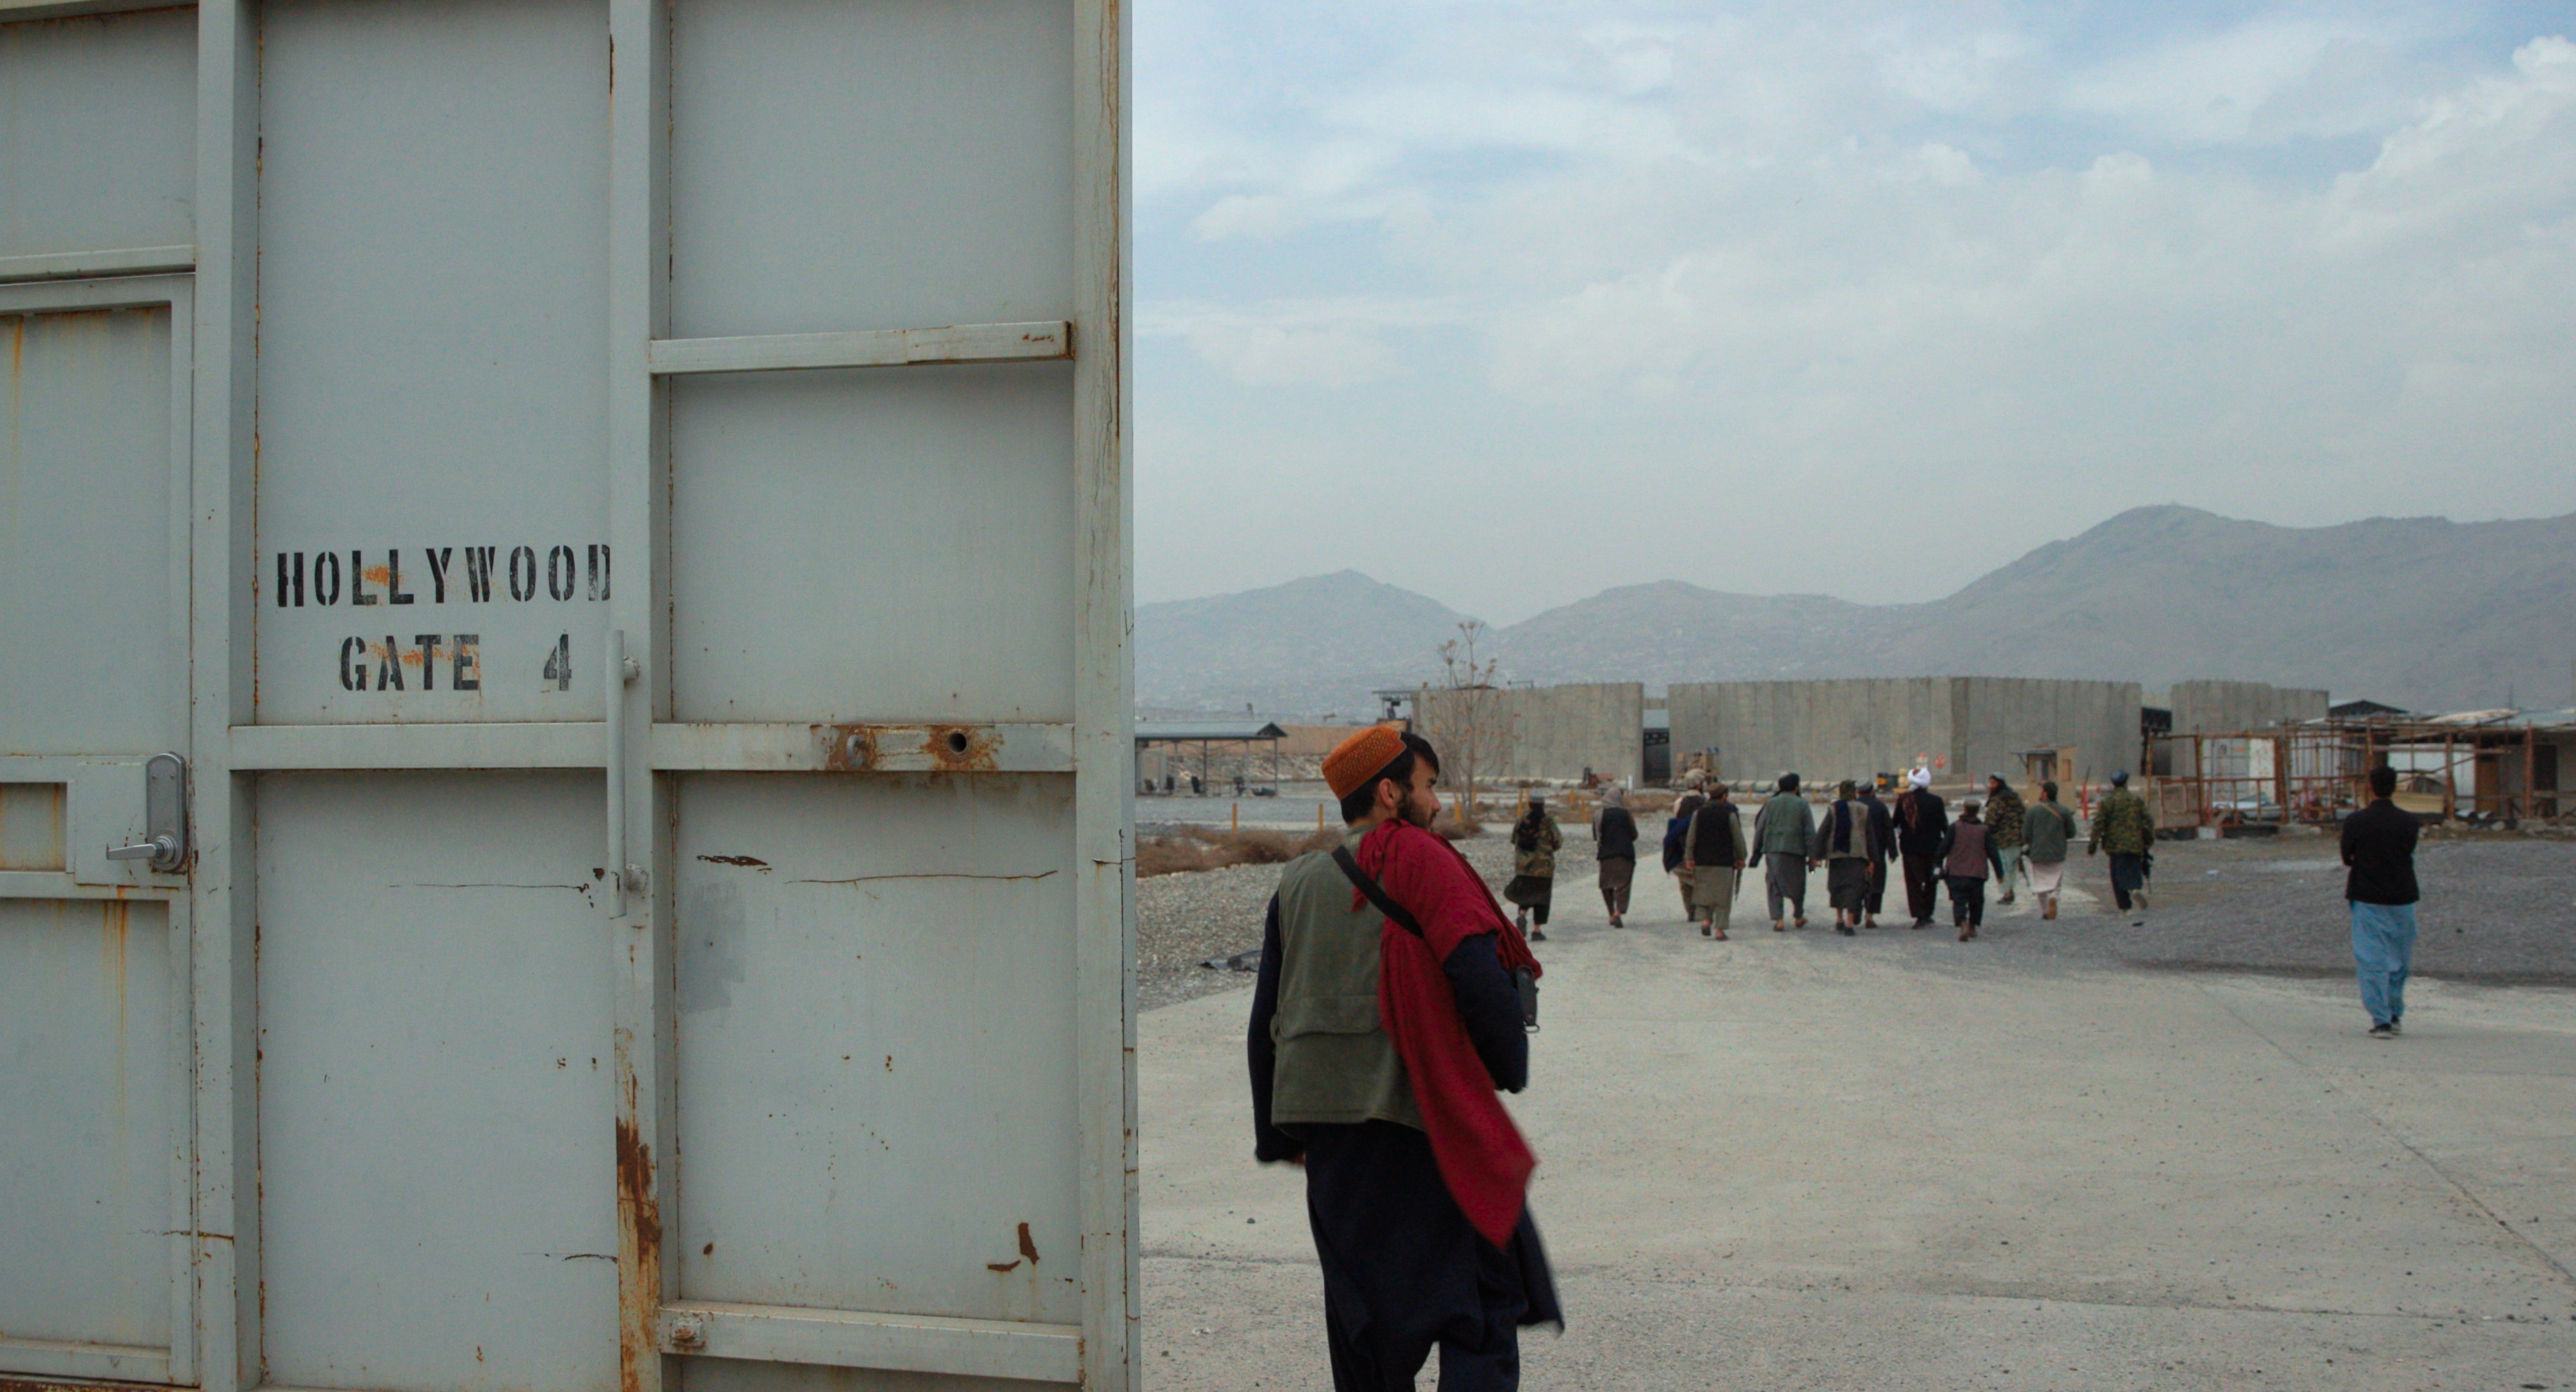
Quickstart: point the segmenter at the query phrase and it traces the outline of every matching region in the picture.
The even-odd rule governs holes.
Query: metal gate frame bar
[[[258,250],[258,29],[250,0],[199,0],[197,63],[195,509],[192,699],[197,790],[192,815],[198,854],[194,877],[197,1165],[200,1380],[206,1392],[241,1392],[261,1382],[263,1354],[260,1262],[255,774],[238,768],[230,746],[230,730],[254,721],[257,254]]]

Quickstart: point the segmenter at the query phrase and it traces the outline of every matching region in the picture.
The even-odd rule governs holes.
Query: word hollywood
[[[382,565],[368,566],[364,550],[350,549],[345,572],[338,551],[311,552],[309,596],[314,604],[327,608],[341,603],[345,575],[350,606],[414,605],[420,594],[405,588],[401,548],[387,548]],[[463,603],[493,602],[498,546],[463,547],[461,574],[456,547],[418,548],[426,563],[432,604],[448,603],[452,583],[462,582]],[[546,553],[543,569],[546,595],[555,602],[573,601],[586,579],[586,600],[605,601],[610,595],[610,548],[603,544],[589,544],[585,563],[569,545],[555,545]],[[537,598],[540,560],[534,547],[522,545],[509,550],[504,577],[510,600],[525,603]],[[277,552],[276,605],[280,608],[304,608],[307,601],[307,553]]]
[[[551,602],[604,601],[610,597],[610,547],[591,543],[579,554],[569,545],[553,545],[541,558],[537,548],[485,546],[416,548],[420,562],[406,580],[403,549],[276,552],[276,608],[339,607],[344,598],[350,607],[495,603],[500,593],[516,604],[534,602],[541,590]],[[485,666],[480,633],[415,633],[408,648],[390,633],[379,643],[360,635],[340,640],[337,668],[340,687],[347,691],[439,691],[441,665],[446,665],[446,689],[459,692],[481,691]],[[558,691],[570,689],[573,666],[569,633],[555,636],[542,664],[541,685]]]

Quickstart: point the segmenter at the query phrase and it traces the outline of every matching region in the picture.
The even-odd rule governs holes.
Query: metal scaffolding
[[[2475,712],[2431,719],[2324,720],[2244,732],[2167,735],[2150,740],[2153,763],[2152,801],[2160,826],[2331,824],[2368,801],[2367,771],[2384,763],[2399,771],[2398,805],[2411,812],[2447,820],[2514,825],[2524,820],[2558,821],[2574,809],[2559,788],[2561,749],[2576,742],[2576,721],[2510,712]]]

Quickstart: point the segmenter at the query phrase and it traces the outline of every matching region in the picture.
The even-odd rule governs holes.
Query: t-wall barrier
[[[0,1384],[549,1392],[805,1392],[1138,1382],[1132,971],[1125,23],[1113,0],[217,0],[194,6],[0,2],[0,843]]]

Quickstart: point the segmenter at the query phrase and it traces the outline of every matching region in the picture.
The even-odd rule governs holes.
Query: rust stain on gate
[[[988,772],[997,769],[1001,737],[992,727],[960,723],[937,723],[916,725],[838,724],[813,726],[821,749],[824,770],[836,772],[903,771],[956,772]]]
[[[0,1376],[0,1392],[137,1392],[138,1385],[133,1383],[91,1382],[60,1380],[51,1378]]]
[[[660,1308],[662,1236],[653,1151],[639,1131],[638,1082],[628,1053],[630,1038],[621,1030],[616,1038],[616,1060],[621,1097],[615,1124],[615,1173],[619,1224],[620,1392],[645,1392],[645,1368],[660,1356],[653,1328]]]
[[[988,727],[964,725],[933,725],[926,728],[924,747],[934,764],[944,771],[989,771],[995,768],[999,739]]]

